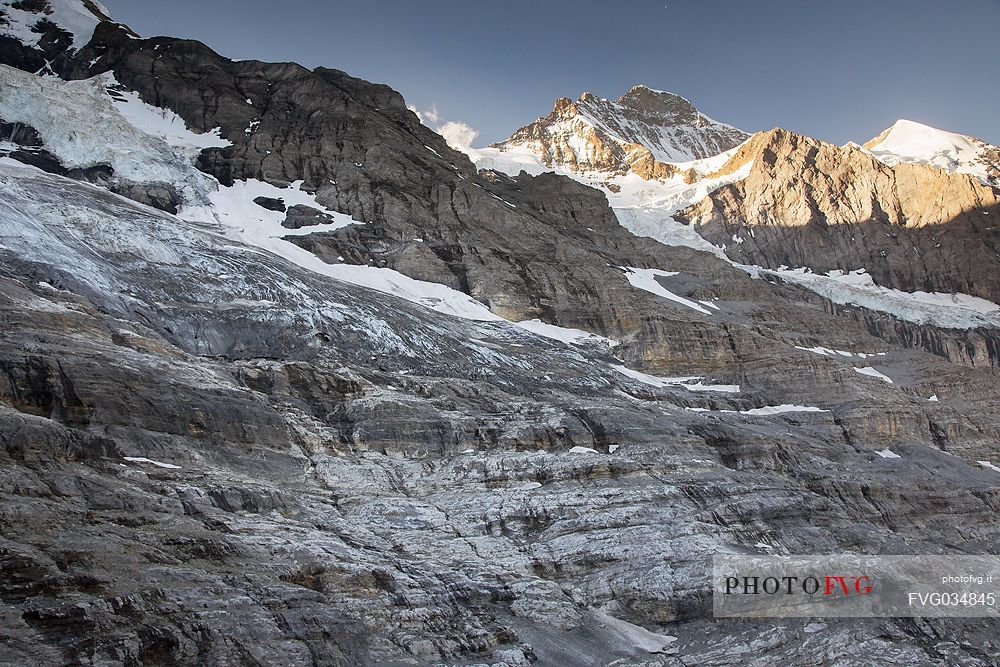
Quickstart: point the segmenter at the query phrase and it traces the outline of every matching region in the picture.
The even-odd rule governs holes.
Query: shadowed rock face
[[[323,205],[367,223],[293,239],[326,261],[383,266],[467,292],[513,320],[534,317],[612,335],[621,345],[563,344],[503,323],[462,320],[309,271],[221,233],[70,178],[79,175],[0,164],[0,664],[433,664],[582,665],[605,664],[814,664],[818,651],[850,663],[994,665],[1000,655],[992,622],[972,620],[845,620],[812,634],[801,619],[774,625],[713,619],[706,578],[712,553],[982,553],[997,544],[1000,476],[976,461],[999,461],[1000,408],[992,333],[911,326],[859,308],[835,307],[802,288],[751,277],[712,255],[635,238],[619,226],[601,193],[556,175],[510,177],[474,168],[414,118],[394,91],[336,71],[225,60],[194,41],[129,39],[121,26],[107,24],[62,74],[80,76],[107,70],[150,103],[170,107],[198,130],[221,127],[234,146],[203,151],[198,163],[222,182],[254,177],[279,185],[301,180]],[[740,384],[740,392],[652,386],[612,368],[625,363],[667,376],[706,375],[705,384]],[[700,309],[631,286],[621,266],[663,269],[655,284]],[[286,214],[287,228],[309,229],[317,211],[266,197],[255,205]],[[790,402],[825,410],[761,417],[746,411]],[[0,125],[28,149],[46,150],[36,132]],[[639,91],[630,103],[639,111],[663,99]],[[893,378],[892,384],[856,372],[869,365]],[[821,345],[844,354],[802,350]]]
[[[753,165],[747,178],[714,191],[700,202],[674,216],[695,226],[703,236],[714,243],[726,245],[728,255],[738,261],[774,268],[781,266],[808,267],[816,271],[867,269],[878,284],[910,291],[964,292],[996,301],[1000,295],[1000,193],[969,175],[952,174],[921,164],[885,165],[854,146],[840,147],[779,129],[757,135],[738,151],[721,171],[733,171],[752,159]]]
[[[614,102],[584,92],[576,102],[566,98],[559,98],[550,114],[518,130],[508,139],[492,146],[504,150],[524,148],[538,155],[545,165],[566,167],[572,171],[601,173],[611,176],[633,172],[646,179],[668,178],[679,171],[673,164],[712,156],[736,147],[750,136],[735,128],[715,121],[702,114],[685,98],[670,93],[652,90],[644,86],[636,86]]]
[[[465,155],[451,150],[442,138],[421,124],[396,91],[328,69],[307,70],[297,65],[230,61],[197,42],[160,38],[136,41],[114,23],[99,25],[93,42],[78,57],[89,66],[72,72],[76,77],[110,70],[123,85],[139,92],[146,102],[174,110],[192,127],[203,132],[218,127],[234,146],[203,151],[198,166],[224,183],[253,177],[281,185],[301,180],[322,204],[368,224],[292,239],[325,260],[392,268],[412,277],[444,284],[472,295],[500,315],[515,320],[538,318],[622,338],[644,329],[655,338],[665,326],[694,326],[699,344],[670,351],[670,358],[686,357],[696,365],[717,335],[682,314],[678,323],[664,324],[660,308],[641,295],[637,303],[614,296],[628,287],[619,266],[671,268],[675,264],[707,264],[710,274],[732,273],[714,258],[699,256],[683,248],[672,252],[646,239],[638,239],[620,226],[602,194],[567,178],[550,175],[512,178],[493,172],[478,174]],[[647,340],[640,347],[653,364],[671,348]]]

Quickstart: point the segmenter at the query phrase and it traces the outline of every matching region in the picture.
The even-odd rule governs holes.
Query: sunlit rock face
[[[747,133],[711,119],[700,112],[686,99],[675,94],[652,90],[644,86],[636,86],[616,100],[607,100],[584,92],[576,102],[566,98],[558,99],[549,115],[516,131],[508,139],[493,146],[501,150],[524,148],[534,153],[548,166],[561,166],[575,172],[595,172],[610,176],[634,173],[645,179],[668,178],[683,170],[678,164],[713,156],[733,148],[749,138]]]
[[[721,171],[733,171],[752,161],[748,177],[720,188],[674,217],[691,224],[710,242],[724,244],[730,257],[741,262],[771,267],[807,267],[817,271],[866,269],[878,284],[903,290],[970,294],[995,301],[1000,293],[1000,256],[995,252],[1000,236],[996,221],[1000,215],[1000,192],[972,174],[949,171],[927,164],[897,161],[892,167],[855,144],[842,147],[779,129],[757,134],[737,150]]]

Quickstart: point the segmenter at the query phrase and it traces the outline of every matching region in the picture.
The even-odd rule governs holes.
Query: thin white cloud
[[[439,113],[436,106],[432,104],[430,109],[419,110],[415,105],[408,105],[408,109],[415,113],[422,123],[444,137],[449,146],[458,150],[469,148],[480,133],[468,124],[460,121],[446,121]]]
[[[422,123],[432,128],[442,120],[436,107],[436,105],[432,105],[430,109],[420,111],[415,105],[408,105],[408,109],[415,113]]]
[[[479,132],[464,122],[456,121],[448,121],[437,128],[437,132],[443,136],[451,147],[457,149],[470,148],[473,142],[479,136]]]

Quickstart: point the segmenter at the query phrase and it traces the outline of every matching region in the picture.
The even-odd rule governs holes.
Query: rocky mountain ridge
[[[686,99],[681,96],[637,85],[613,102],[584,91],[576,102],[566,98],[558,99],[549,115],[514,132],[508,140],[491,145],[502,152],[522,150],[536,154],[546,166],[562,166],[574,172],[595,172],[609,176],[634,173],[644,179],[668,178],[686,170],[676,165],[713,156],[733,148],[750,136],[740,130],[713,120],[700,112]]]
[[[950,172],[926,164],[901,162],[890,167],[857,146],[840,147],[779,129],[759,134],[743,145],[721,170],[731,172],[752,161],[748,177],[713,191],[702,201],[676,214],[677,219],[693,225],[710,242],[727,245],[727,254],[737,261],[769,267],[808,267],[816,272],[866,270],[881,285],[908,291],[966,293],[994,301],[1000,300],[1000,231],[994,222],[1000,214],[1000,192],[971,175]]]
[[[778,129],[756,135],[733,150],[691,164],[690,173],[651,181],[637,181],[635,176],[584,175],[556,165],[553,170],[604,191],[620,223],[635,234],[673,246],[684,246],[711,253],[751,272],[806,287],[837,304],[871,308],[912,323],[978,329],[987,341],[994,339],[999,310],[995,301],[996,228],[991,222],[998,191],[990,186],[981,162],[990,156],[987,144],[922,126],[921,134],[931,134],[908,157],[900,140],[875,154],[854,143],[841,147]],[[538,174],[550,169],[534,155],[478,148],[469,152],[477,165],[516,174],[522,171]],[[953,154],[949,164],[940,163],[941,145],[980,146]],[[751,201],[745,207],[741,198],[746,187],[752,187]],[[912,341],[922,337],[912,333],[905,336]],[[981,350],[997,347],[995,339]],[[970,318],[952,319],[961,312]]]

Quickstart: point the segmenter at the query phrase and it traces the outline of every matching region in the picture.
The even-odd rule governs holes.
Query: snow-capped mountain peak
[[[67,48],[78,51],[90,41],[98,24],[110,20],[110,13],[98,0],[33,0],[27,1],[1,0],[0,5],[0,35],[11,37],[30,48],[40,48],[42,40],[52,25],[71,35],[71,43],[67,44]]]
[[[880,161],[891,166],[902,162],[927,164],[947,171],[974,175],[984,183],[995,186],[1000,185],[1000,149],[977,138],[939,129],[910,120],[900,119],[881,134],[864,144],[864,148]]]
[[[518,130],[508,139],[492,146],[501,151],[528,151],[534,154],[547,166],[561,166],[575,172],[594,172],[611,176],[633,172],[646,179],[668,178],[678,172],[674,165],[713,156],[733,148],[749,138],[747,133],[702,114],[685,98],[670,92],[655,90],[643,85],[636,85],[616,100],[609,100],[584,91],[575,102],[566,97],[557,99],[550,114]]]

